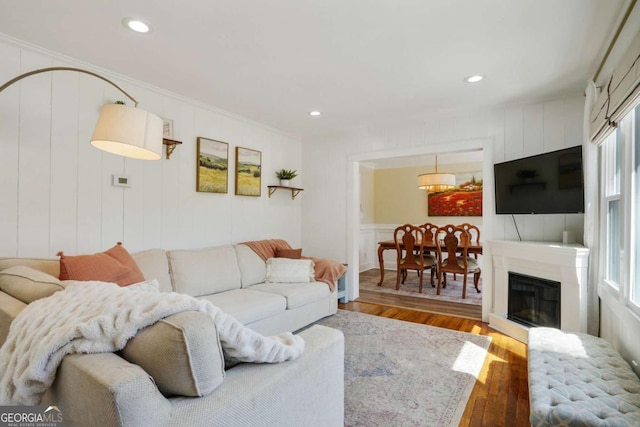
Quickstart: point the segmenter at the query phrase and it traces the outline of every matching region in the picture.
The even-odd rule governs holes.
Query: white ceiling
[[[286,0],[258,1],[188,0],[181,2],[166,0],[31,0],[0,2],[0,33],[20,39],[272,126],[302,135],[351,126],[396,120],[436,113],[454,113],[492,106],[534,101],[582,91],[596,69],[628,0]],[[136,34],[120,26],[124,17],[139,17],[151,23],[155,31],[146,35]],[[476,73],[486,75],[486,80],[473,86],[462,79]],[[306,113],[315,108],[323,112],[317,119]]]

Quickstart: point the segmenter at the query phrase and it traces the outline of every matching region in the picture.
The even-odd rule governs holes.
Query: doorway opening
[[[492,289],[491,282],[483,272],[482,294],[473,301],[458,301],[444,297],[432,298],[416,297],[406,294],[393,296],[390,291],[395,291],[395,273],[396,258],[395,251],[388,251],[383,254],[383,267],[386,273],[384,283],[372,291],[371,283],[379,283],[381,273],[378,256],[378,241],[393,239],[395,226],[407,223],[421,224],[428,222],[444,225],[449,223],[478,222],[486,231],[482,236],[483,240],[490,238],[490,221],[486,215],[475,217],[475,221],[469,221],[470,217],[443,216],[433,217],[428,215],[427,196],[423,190],[417,190],[417,170],[421,173],[433,171],[434,157],[438,153],[438,171],[448,172],[447,167],[454,164],[445,157],[460,158],[460,165],[473,162],[485,176],[491,165],[490,141],[482,139],[447,144],[446,154],[437,146],[402,149],[351,156],[349,163],[350,171],[349,242],[349,264],[358,266],[358,275],[353,274],[349,299],[368,300],[375,303],[449,314],[464,317],[479,318],[490,311]],[[398,206],[397,200],[372,200],[361,169],[376,169],[377,166],[386,169],[405,169],[406,191],[412,191],[422,202],[422,207],[416,209],[416,200],[412,201],[408,209],[412,210],[411,214],[393,217],[393,209],[406,210],[408,206]],[[493,205],[493,191],[485,191],[482,196],[483,206]],[[387,182],[379,185],[391,187],[390,191],[401,192],[397,183]],[[492,188],[492,176],[488,180],[483,176],[484,188]],[[467,288],[469,296],[476,293],[469,278]],[[428,271],[423,292],[431,288]],[[377,215],[371,213],[371,204],[380,211]],[[410,286],[413,277],[408,277],[406,285]],[[447,282],[452,283],[454,277],[450,276]],[[449,289],[456,288],[453,283]],[[393,283],[387,283],[389,277]],[[405,285],[400,285],[401,292]],[[462,279],[458,274],[457,281]]]

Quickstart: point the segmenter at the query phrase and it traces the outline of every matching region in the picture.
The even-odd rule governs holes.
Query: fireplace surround
[[[556,282],[560,282],[560,329],[564,331],[587,332],[587,271],[589,250],[582,245],[542,242],[496,241],[489,241],[485,246],[487,259],[491,260],[494,286],[493,307],[489,316],[489,323],[491,327],[523,342],[527,342],[528,326],[508,318],[509,301],[508,296],[509,272]]]

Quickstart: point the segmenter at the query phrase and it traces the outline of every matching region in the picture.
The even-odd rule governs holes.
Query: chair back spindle
[[[458,226],[468,232],[470,241],[469,245],[473,244],[478,245],[480,244],[480,231],[478,227],[472,224],[467,223],[463,223]],[[478,254],[474,252],[474,258],[478,260]]]

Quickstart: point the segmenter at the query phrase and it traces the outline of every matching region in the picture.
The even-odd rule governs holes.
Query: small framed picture
[[[228,171],[228,144],[224,142],[219,141],[202,137],[197,137],[197,170],[196,183],[198,192],[221,193],[227,193]]]
[[[173,125],[173,120],[169,119],[163,119],[163,138],[172,139],[173,139],[174,130]]]
[[[259,151],[240,147],[236,147],[236,162],[235,185],[235,194],[238,195],[261,197],[261,152]]]

